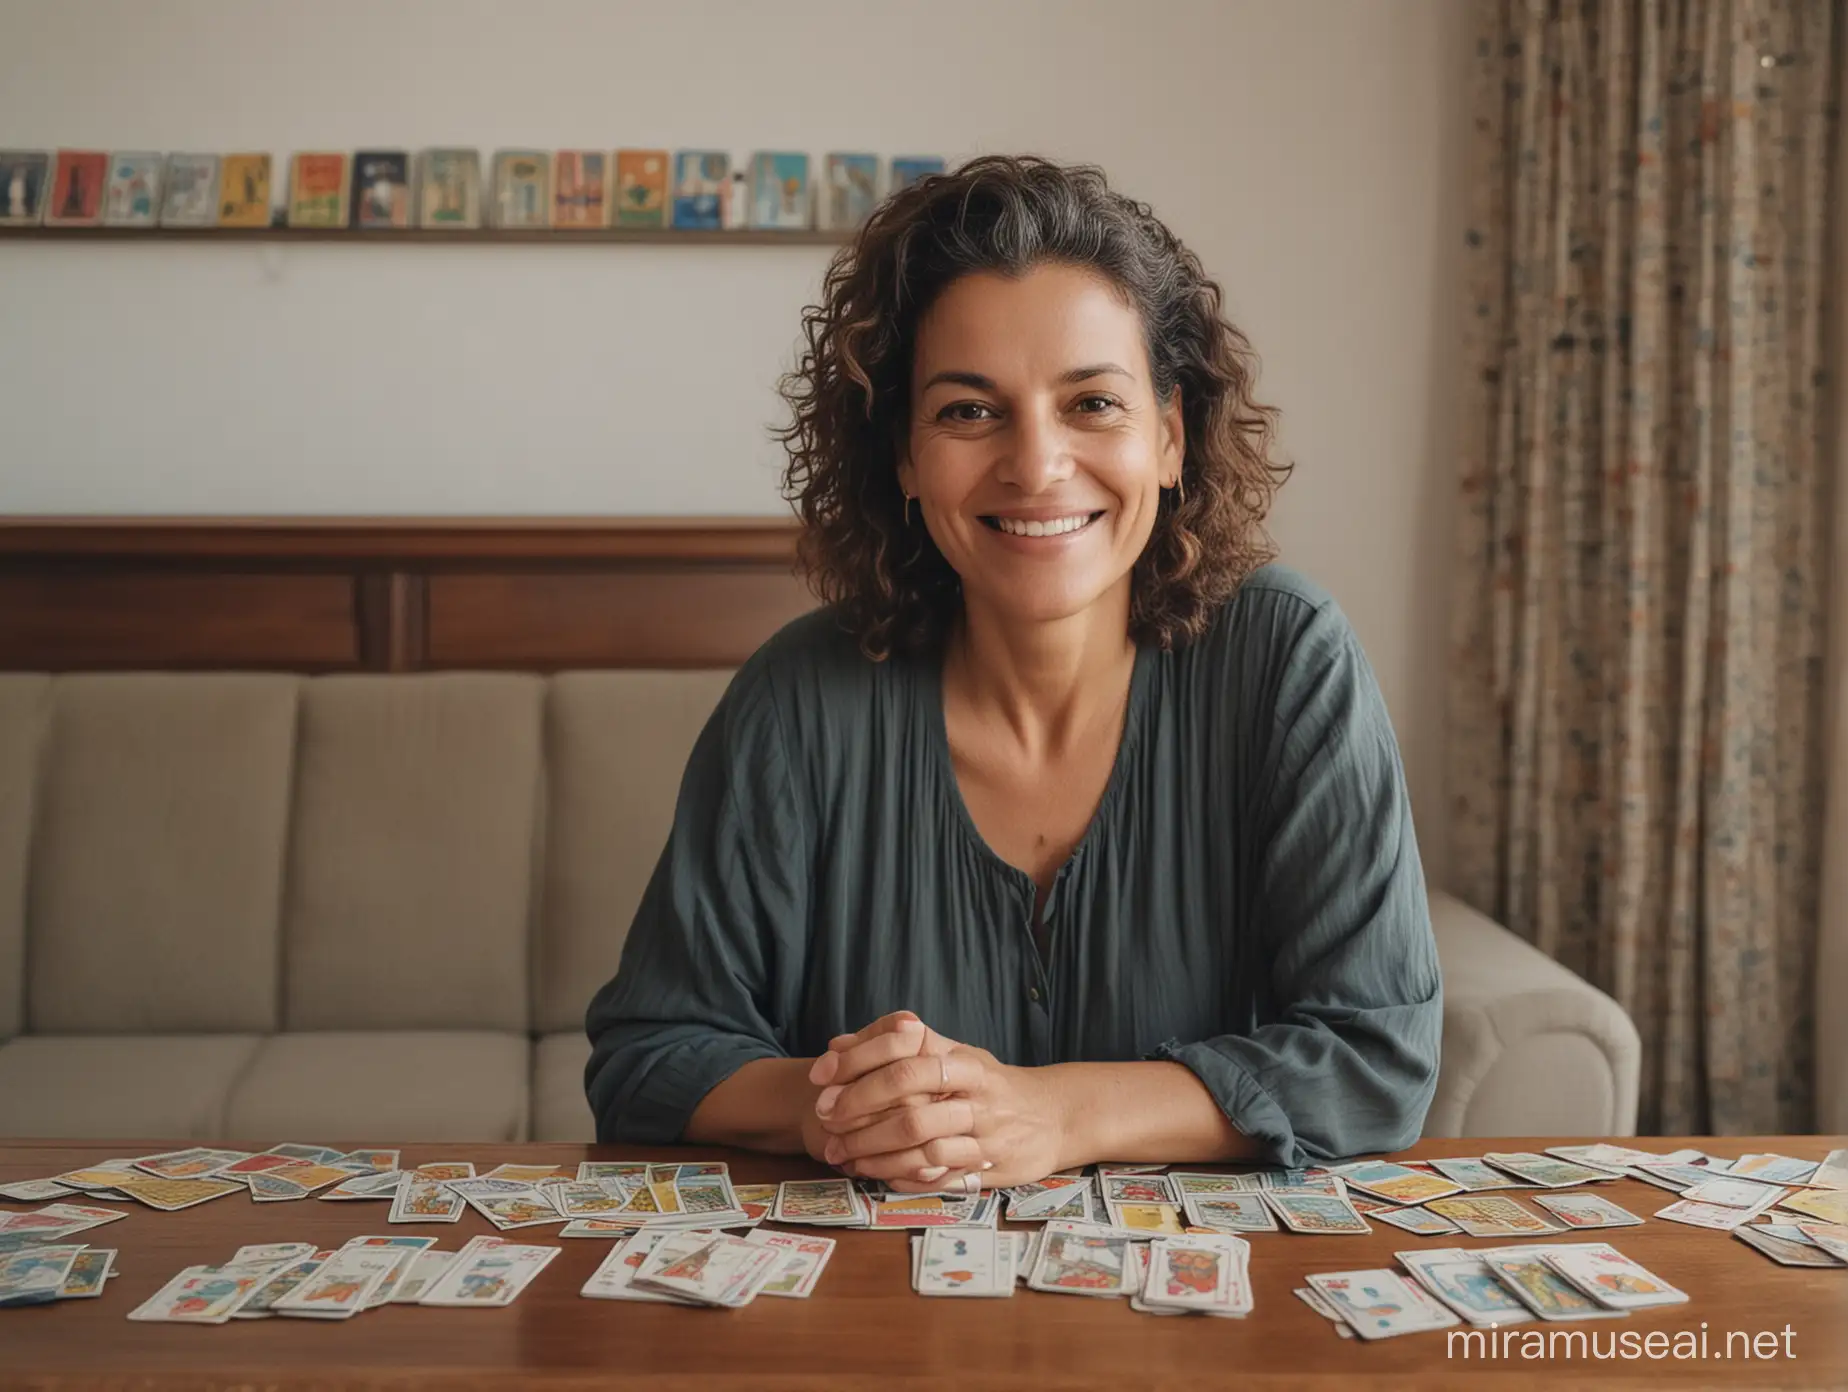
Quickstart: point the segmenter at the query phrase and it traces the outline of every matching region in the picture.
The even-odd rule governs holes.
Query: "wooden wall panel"
[[[149,520],[0,518],[0,670],[255,668],[395,672],[465,668],[689,667],[734,665],[814,600],[794,572],[794,523],[761,519]]]

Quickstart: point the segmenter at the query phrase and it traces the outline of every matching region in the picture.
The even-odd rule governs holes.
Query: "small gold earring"
[[[905,524],[908,528],[912,524],[911,519],[911,506],[915,496],[907,493],[905,494],[904,513]]]

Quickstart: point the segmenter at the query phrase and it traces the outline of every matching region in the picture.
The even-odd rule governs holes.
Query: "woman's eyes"
[[[948,404],[936,414],[939,421],[970,424],[979,423],[998,418],[998,413],[986,403],[975,401],[960,401]],[[1087,394],[1073,403],[1073,409],[1081,415],[1098,415],[1117,408],[1121,405],[1114,397],[1098,394]]]
[[[1092,394],[1081,398],[1075,404],[1083,414],[1098,414],[1106,410],[1113,409],[1119,404],[1114,398],[1102,395]]]

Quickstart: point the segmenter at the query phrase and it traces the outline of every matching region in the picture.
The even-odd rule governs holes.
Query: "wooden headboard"
[[[0,517],[0,670],[276,669],[309,672],[732,666],[780,626],[816,601],[794,573],[795,524],[778,519],[81,519]]]

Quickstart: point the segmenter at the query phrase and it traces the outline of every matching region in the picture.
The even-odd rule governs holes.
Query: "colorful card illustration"
[[[1546,1320],[1569,1320],[1615,1316],[1623,1313],[1600,1305],[1561,1277],[1544,1259],[1543,1249],[1487,1249],[1479,1254],[1491,1272],[1531,1311]]]
[[[332,1254],[295,1287],[273,1301],[270,1307],[276,1314],[323,1319],[347,1319],[361,1312],[386,1276],[399,1265],[403,1248],[368,1245],[343,1247]]]
[[[208,1265],[185,1268],[126,1318],[137,1321],[223,1324],[266,1279],[265,1273]]]
[[[670,205],[669,191],[671,154],[664,150],[621,149],[616,151],[613,208],[613,222],[616,227],[639,228],[662,228],[668,226]]]
[[[1307,1282],[1331,1304],[1363,1339],[1378,1339],[1455,1326],[1461,1322],[1458,1316],[1414,1283],[1389,1268],[1308,1275]]]
[[[1258,1192],[1291,1232],[1310,1234],[1347,1234],[1370,1233],[1372,1228],[1343,1196],[1288,1188],[1270,1188]]]
[[[1481,1192],[1521,1187],[1523,1182],[1504,1172],[1496,1169],[1479,1158],[1449,1158],[1429,1161],[1432,1168],[1468,1192]]]
[[[153,227],[158,219],[164,157],[156,152],[115,152],[110,155],[102,218],[104,225],[118,227]]]
[[[1111,1203],[1107,1205],[1111,1226],[1151,1236],[1167,1235],[1178,1236],[1184,1232],[1180,1211],[1174,1204],[1163,1202],[1133,1202],[1129,1203]]]
[[[801,230],[811,226],[813,198],[810,185],[809,156],[804,153],[766,151],[754,154],[750,167],[750,227],[762,230]]]
[[[1767,1153],[1746,1155],[1729,1163],[1728,1173],[1734,1177],[1756,1179],[1767,1183],[1785,1185],[1800,1185],[1809,1181],[1818,1168],[1817,1162]]]
[[[1534,1213],[1512,1198],[1492,1194],[1479,1196],[1458,1196],[1434,1200],[1425,1205],[1426,1209],[1455,1223],[1468,1235],[1476,1237],[1543,1235],[1564,1231],[1562,1226]]]
[[[1350,1339],[1354,1337],[1354,1332],[1339,1310],[1317,1291],[1309,1287],[1300,1287],[1292,1289],[1292,1294],[1317,1314],[1330,1322],[1341,1337]]]
[[[878,155],[857,153],[829,153],[824,161],[824,183],[818,192],[818,221],[824,229],[846,231],[855,229],[867,220],[878,203],[879,161]]]
[[[1476,1252],[1463,1249],[1433,1249],[1425,1251],[1401,1251],[1394,1256],[1426,1290],[1473,1324],[1494,1326],[1531,1320],[1532,1314],[1494,1274]]]
[[[329,1164],[342,1158],[345,1153],[334,1147],[295,1143],[280,1143],[269,1148],[265,1154],[283,1157],[290,1160],[319,1164]]]
[[[1191,1193],[1185,1194],[1185,1208],[1189,1221],[1195,1225],[1232,1233],[1275,1231],[1279,1228],[1276,1217],[1257,1192],[1198,1195]]]
[[[253,1174],[262,1173],[296,1164],[295,1158],[268,1152],[253,1155],[226,1166],[215,1172],[215,1178],[241,1178]]]
[[[1368,1216],[1374,1219],[1415,1235],[1428,1236],[1446,1236],[1458,1234],[1463,1230],[1450,1220],[1417,1206],[1397,1208],[1386,1207]]]
[[[326,1201],[391,1200],[406,1181],[406,1175],[399,1170],[354,1172],[349,1169],[350,1177],[319,1194],[317,1198]]]
[[[428,1250],[415,1254],[408,1265],[400,1267],[397,1282],[387,1301],[394,1304],[419,1304],[422,1297],[450,1268],[459,1257],[458,1253]]]
[[[468,1198],[468,1202],[498,1229],[507,1230],[562,1222],[565,1216],[560,1214],[544,1191],[535,1186],[528,1186],[522,1192]]]
[[[75,1187],[61,1184],[51,1179],[37,1179],[4,1184],[0,1184],[0,1199],[21,1203],[33,1203],[65,1197],[82,1191]]]
[[[1027,1282],[1032,1288],[1050,1292],[1096,1296],[1124,1295],[1133,1285],[1130,1250],[1132,1240],[1126,1236],[1072,1231],[1064,1228],[1050,1228],[1044,1233],[1036,1262]]]
[[[119,1191],[148,1206],[165,1211],[174,1211],[244,1190],[245,1186],[236,1182],[218,1179],[174,1180],[150,1177],[121,1178],[114,1187]]]
[[[286,221],[290,228],[340,229],[347,225],[348,213],[349,155],[338,152],[298,152],[291,157]]]
[[[233,1317],[239,1319],[270,1318],[273,1314],[272,1307],[275,1301],[295,1290],[327,1260],[334,1254],[330,1251],[315,1251],[274,1270],[234,1313]]]
[[[631,1280],[634,1286],[685,1296],[705,1304],[737,1307],[749,1303],[774,1270],[782,1264],[782,1254],[776,1249],[707,1229],[669,1233],[648,1255]]]
[[[613,1246],[602,1262],[580,1290],[582,1296],[599,1299],[618,1299],[654,1303],[693,1305],[701,1303],[684,1296],[633,1286],[633,1277],[656,1246],[671,1234],[644,1230]]]
[[[782,1253],[781,1263],[774,1268],[757,1294],[777,1297],[806,1298],[811,1294],[836,1246],[835,1238],[755,1231],[747,1235],[744,1240],[772,1247]]]
[[[0,1307],[45,1303],[56,1299],[78,1258],[85,1249],[81,1244],[39,1244],[0,1256]]]
[[[998,1232],[979,1229],[931,1229],[923,1233],[913,1283],[918,1294],[928,1296],[971,1297],[1011,1297],[1015,1288],[1011,1244],[1004,1249]]]
[[[1848,1264],[1848,1226],[1823,1223],[1800,1222],[1795,1225],[1800,1234],[1819,1248],[1844,1264]]]
[[[598,150],[557,150],[553,162],[551,226],[556,229],[573,230],[602,229],[610,224],[610,164],[608,152]]]
[[[1830,1151],[1805,1182],[1812,1187],[1848,1191],[1848,1149]]]
[[[359,151],[353,155],[350,206],[351,223],[354,228],[373,230],[400,229],[411,226],[411,162],[408,152],[398,151]]]
[[[274,1173],[247,1173],[243,1178],[253,1200],[259,1203],[297,1201],[309,1198],[311,1191],[306,1187]]]
[[[1757,1210],[1724,1205],[1681,1199],[1656,1212],[1654,1216],[1668,1221],[1720,1231],[1728,1231],[1754,1219]]]
[[[475,1177],[475,1168],[472,1162],[464,1161],[443,1161],[441,1162],[427,1162],[414,1167],[408,1172],[412,1178],[442,1181],[465,1179]]]
[[[272,222],[271,157],[268,153],[238,153],[223,155],[219,172],[218,226],[228,228],[266,228]]]
[[[1533,1202],[1546,1210],[1560,1223],[1569,1228],[1586,1229],[1641,1225],[1644,1220],[1601,1195],[1579,1192],[1567,1192],[1536,1195]]]
[[[387,1219],[388,1223],[457,1222],[467,1204],[463,1198],[449,1189],[441,1180],[412,1176],[397,1190]]]
[[[1605,1243],[1576,1246],[1552,1246],[1541,1252],[1542,1259],[1575,1287],[1608,1309],[1624,1311],[1688,1302],[1689,1296]]]
[[[213,1175],[222,1168],[249,1158],[247,1152],[199,1147],[185,1149],[141,1158],[133,1162],[136,1169],[158,1178],[171,1179],[195,1179]]]
[[[1107,1204],[1172,1204],[1179,1201],[1164,1175],[1105,1175],[1100,1178],[1101,1191]]]
[[[535,150],[501,150],[494,155],[493,222],[497,228],[518,229],[546,228],[550,220],[549,158],[546,152]]]
[[[1794,1230],[1788,1234],[1783,1230],[1785,1225],[1748,1223],[1734,1227],[1731,1234],[1780,1265],[1814,1268],[1831,1268],[1848,1266],[1848,1262],[1839,1261]]]
[[[1683,1197],[1691,1201],[1758,1210],[1769,1207],[1783,1198],[1789,1191],[1781,1187],[1729,1176],[1720,1176],[1690,1187],[1683,1192]]]
[[[1197,1236],[1157,1239],[1148,1248],[1149,1263],[1139,1296],[1147,1303],[1181,1308],[1222,1309],[1233,1304],[1238,1261],[1236,1250],[1226,1241]]]
[[[1527,1152],[1496,1153],[1487,1151],[1482,1158],[1488,1163],[1532,1184],[1548,1188],[1561,1188],[1609,1180],[1620,1177],[1617,1173],[1542,1154]]]
[[[780,1185],[773,1216],[775,1221],[784,1223],[822,1225],[844,1225],[863,1221],[864,1215],[861,1203],[850,1181],[845,1179],[785,1181]]]
[[[930,176],[945,172],[945,162],[941,157],[912,156],[893,158],[890,163],[890,193],[895,194]]]
[[[481,227],[481,173],[479,152],[473,149],[434,148],[423,152],[419,161],[417,225],[424,228],[469,230]]]
[[[40,151],[0,150],[0,225],[35,226],[42,223],[47,199],[51,185],[51,157]]]
[[[105,152],[61,149],[57,152],[52,175],[51,195],[45,207],[43,221],[46,226],[87,226],[100,224],[109,172],[109,155]]]
[[[117,1255],[117,1250],[86,1247],[76,1255],[58,1292],[58,1299],[94,1298],[101,1295],[107,1280],[113,1273],[113,1265]]]
[[[567,1218],[575,1219],[610,1215],[622,1211],[627,1201],[626,1195],[616,1193],[596,1182],[573,1181],[553,1188],[550,1197],[557,1210]]]
[[[764,1221],[774,1209],[778,1188],[776,1184],[734,1186],[733,1193],[738,1204],[745,1212],[749,1221],[756,1223]]]
[[[217,225],[220,158],[214,154],[174,153],[168,156],[163,176],[160,225],[164,227],[209,227]]]
[[[720,230],[724,225],[725,204],[731,184],[730,156],[722,151],[688,150],[676,154],[673,170],[672,226],[677,229],[698,230]]]
[[[1809,1189],[1781,1200],[1780,1207],[1791,1212],[1835,1226],[1848,1226],[1848,1191],[1838,1190]]]
[[[1335,1167],[1333,1171],[1349,1185],[1375,1197],[1397,1204],[1412,1204],[1461,1192],[1463,1186],[1442,1176],[1384,1161],[1364,1161]]]

